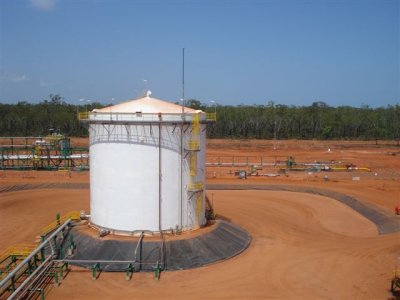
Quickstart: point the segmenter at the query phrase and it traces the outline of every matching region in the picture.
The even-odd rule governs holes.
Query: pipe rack
[[[52,265],[52,261],[58,256],[55,241],[70,224],[72,220],[68,219],[53,232],[37,247],[0,282],[0,295],[4,294],[11,286],[11,292],[12,292],[8,299],[14,299],[22,297],[36,281],[38,281],[48,268]],[[25,272],[25,271],[31,267],[31,260],[36,258],[39,253],[42,257],[41,264],[21,283],[16,288],[17,281]],[[45,250],[50,248],[50,253],[45,259]]]

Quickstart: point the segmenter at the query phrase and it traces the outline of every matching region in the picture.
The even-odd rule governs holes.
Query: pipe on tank
[[[159,231],[162,243],[161,242],[160,253],[160,260],[162,268],[164,268],[165,264],[164,253],[164,248],[165,246],[163,233],[162,228],[162,131],[161,123],[162,119],[162,116],[161,111],[158,115],[159,119],[159,142],[158,140],[159,146]]]
[[[184,155],[184,139],[183,135],[184,121],[185,118],[184,113],[184,99],[182,99],[182,120],[180,130],[180,141],[181,145],[180,162],[180,193],[178,209],[178,218],[179,230],[182,231],[183,223],[183,175]]]
[[[158,127],[159,133],[159,138],[158,143],[159,149],[158,153],[159,167],[158,174],[159,172],[158,187],[159,192],[158,199],[158,219],[159,231],[161,235],[162,233],[162,222],[161,209],[162,189],[162,160],[161,162],[162,156],[162,149],[161,145],[162,139],[162,135],[161,131],[162,129],[161,124],[162,116],[161,111],[158,115],[159,119]]]
[[[178,214],[179,230],[182,231],[183,223],[183,175],[184,153],[184,146],[183,144],[184,140],[183,136],[183,132],[185,117],[185,48],[183,48],[182,51],[182,104],[182,114],[181,133],[180,131],[181,137],[180,141],[181,143],[181,162],[180,183],[180,202],[178,208]]]

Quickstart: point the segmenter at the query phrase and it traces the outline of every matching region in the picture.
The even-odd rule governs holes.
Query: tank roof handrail
[[[180,112],[173,113],[171,112],[140,112],[142,111],[134,112],[116,112],[108,111],[110,112],[104,111],[100,112],[96,111],[92,111],[88,112],[78,112],[78,119],[87,118],[94,115],[94,116],[99,115],[150,115],[154,115],[159,116],[160,114],[163,116],[170,115],[179,116],[183,114]],[[183,115],[197,115],[201,114],[205,115],[209,115],[211,116],[216,114],[212,113],[206,113],[201,111],[198,111],[194,112],[184,112]]]

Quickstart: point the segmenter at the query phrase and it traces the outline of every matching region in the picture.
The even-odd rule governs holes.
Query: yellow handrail
[[[196,153],[193,153],[193,151],[190,155],[190,176],[195,176],[197,173],[197,157]]]
[[[200,115],[196,114],[194,116],[193,114],[192,123],[192,137],[193,135],[196,139],[198,136],[200,131],[198,130],[200,129],[199,126],[199,116]]]
[[[117,112],[95,112],[85,111],[83,112],[78,112],[77,115],[78,120],[89,120],[91,115],[95,116],[99,116],[101,117],[103,115],[109,117],[110,115],[115,116],[118,120],[118,116],[122,116],[120,117],[134,115],[137,113]],[[216,121],[217,119],[217,114],[215,113],[206,113],[206,120],[209,121]],[[192,122],[199,124],[200,119],[198,114],[194,114],[193,117]],[[167,113],[163,115],[180,115],[180,113]],[[153,113],[143,113],[140,115],[156,115]],[[198,130],[195,127],[194,130]]]
[[[78,120],[88,120],[89,118],[90,112],[78,112]]]
[[[198,183],[188,184],[188,190],[191,191],[196,191],[203,190],[203,183],[201,182],[196,182]]]
[[[191,150],[198,150],[200,149],[200,145],[199,141],[195,140],[189,140],[188,143],[188,149]]]
[[[209,121],[215,121],[217,120],[217,116],[216,113],[206,113],[206,120]]]
[[[28,255],[34,250],[36,246],[31,244],[16,244],[5,249],[4,251],[0,252],[0,262],[7,258],[8,257],[13,255],[18,256],[26,256]],[[41,230],[41,235],[45,235],[57,228],[60,224],[58,223],[63,224],[65,221],[69,219],[74,220],[80,220],[80,212],[76,211],[73,211],[66,214],[61,217],[59,222],[57,220],[48,225]]]
[[[5,262],[8,258],[13,256],[18,257],[26,257],[30,255],[35,249],[38,245],[30,244],[17,244],[7,248],[0,253],[0,263]],[[72,211],[64,215],[41,230],[41,236],[48,234],[69,219],[74,220],[80,220],[80,212],[76,211]],[[0,272],[0,278],[3,276]]]
[[[54,221],[45,227],[41,230],[40,235],[42,236],[46,235],[55,229],[69,219],[74,220],[80,220],[80,212],[76,211],[73,211],[61,216],[59,221],[57,220]]]
[[[25,257],[27,256],[35,249],[36,245],[26,244],[17,244],[7,248],[3,251],[0,254],[0,262],[4,261],[6,259],[11,256],[21,256]]]
[[[393,272],[393,276],[396,278],[400,278],[400,269],[394,269]]]

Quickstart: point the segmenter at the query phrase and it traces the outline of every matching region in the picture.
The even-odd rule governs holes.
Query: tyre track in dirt
[[[88,184],[90,183],[37,183],[35,184],[19,184],[3,186],[0,186],[0,193],[13,192],[15,192],[27,190],[48,189],[88,189],[90,185]]]
[[[273,191],[296,192],[318,195],[330,198],[338,201],[346,205],[365,217],[376,225],[380,234],[387,234],[400,231],[400,220],[399,216],[392,214],[377,206],[359,200],[354,197],[341,193],[330,190],[322,189],[314,187],[310,187],[289,185],[258,185],[246,184],[242,185],[232,184],[207,184],[207,190],[260,190]]]

